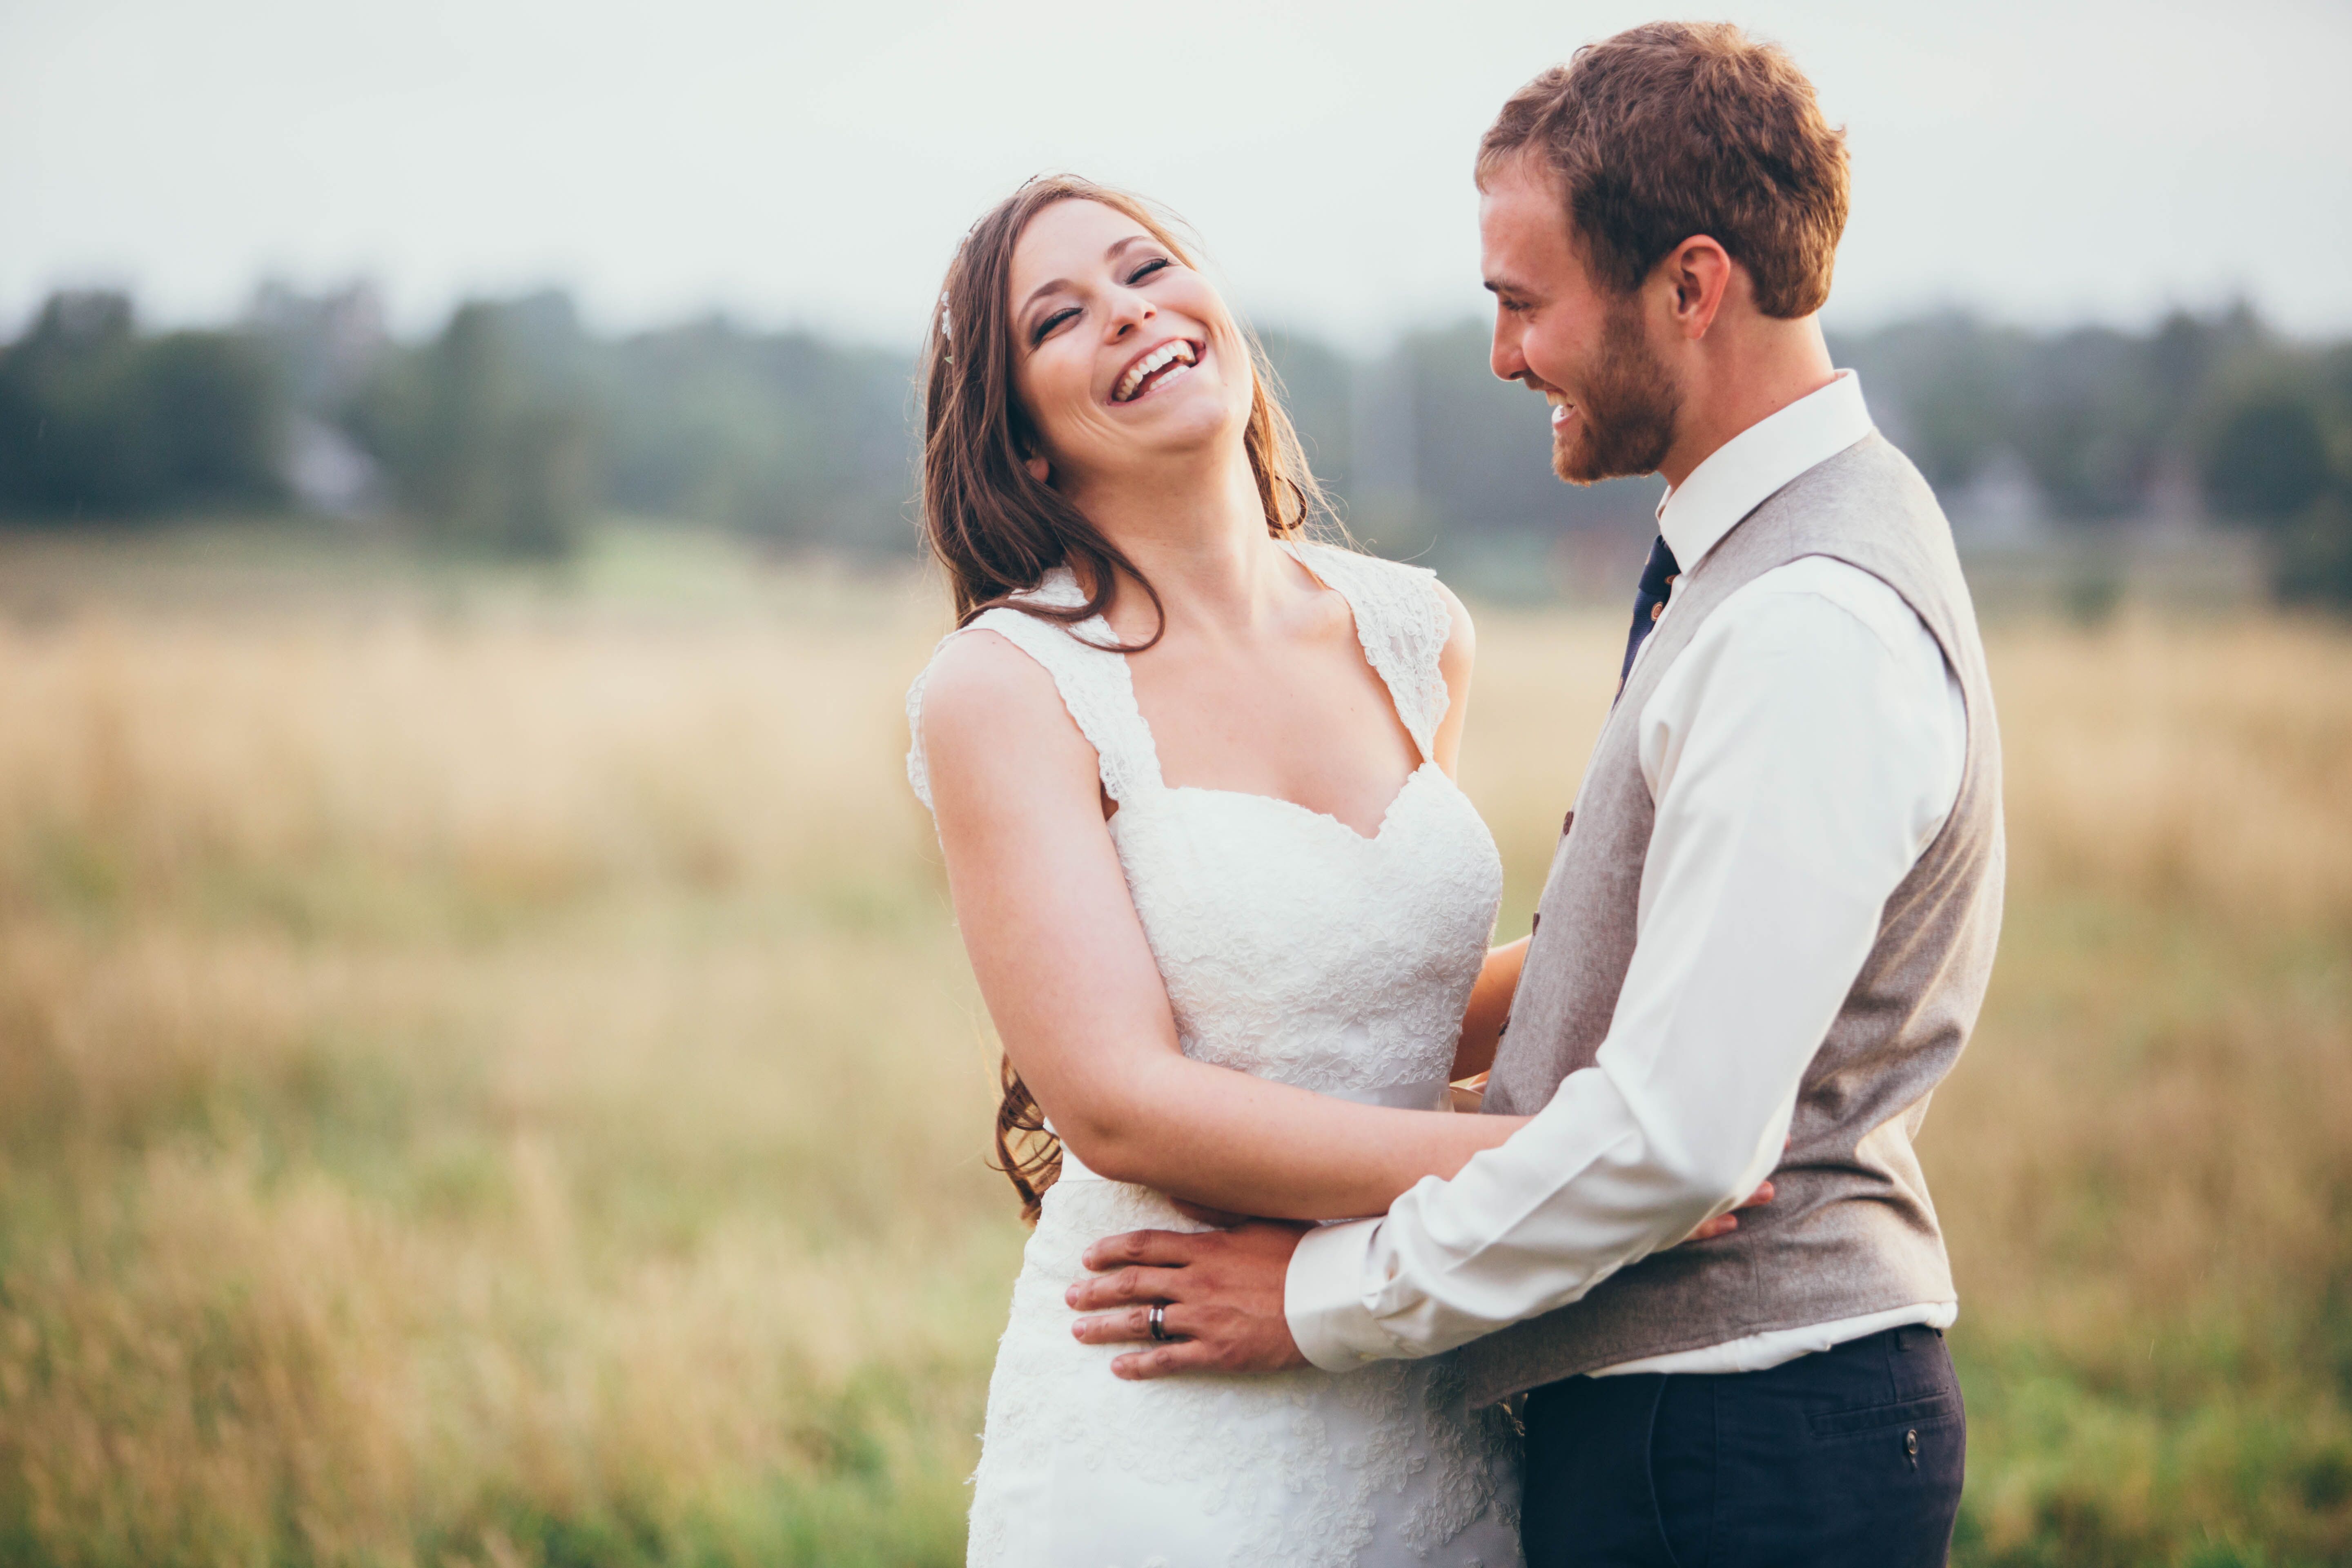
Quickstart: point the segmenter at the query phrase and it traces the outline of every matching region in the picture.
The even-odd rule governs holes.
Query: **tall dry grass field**
[[[901,691],[938,626],[929,595],[903,585],[786,585],[683,612],[634,600],[295,595],[205,611],[100,585],[0,626],[0,1561],[33,1564],[958,1563],[963,1486],[1020,1234],[1007,1192],[982,1163],[993,1055],[950,929],[927,824],[900,781]],[[2018,627],[1993,639],[2009,751],[2013,879],[2004,955],[1982,1030],[1929,1121],[1926,1145],[1959,1268],[1975,1456],[1961,1552],[1972,1563],[2319,1563],[2352,1546],[2352,637],[2311,626],[2124,622],[2095,633]],[[1599,620],[1489,616],[1465,780],[1496,827],[1512,876],[1505,934],[1520,929],[1606,694],[1616,628]]]

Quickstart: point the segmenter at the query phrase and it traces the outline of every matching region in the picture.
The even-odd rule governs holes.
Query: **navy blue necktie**
[[[1621,695],[1637,653],[1651,632],[1670,596],[1679,568],[1675,557],[1662,535],[1655,540],[1641,576],[1618,689]]]

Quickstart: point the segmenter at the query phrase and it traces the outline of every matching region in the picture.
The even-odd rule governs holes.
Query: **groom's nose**
[[[1528,367],[1520,348],[1517,332],[1507,327],[1500,311],[1493,334],[1490,353],[1490,369],[1498,379],[1508,381],[1524,381],[1528,373]]]

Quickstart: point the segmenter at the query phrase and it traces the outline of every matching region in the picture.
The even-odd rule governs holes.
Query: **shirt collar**
[[[1670,487],[1657,505],[1661,532],[1682,571],[1690,571],[1746,515],[1795,478],[1870,434],[1874,428],[1855,372],[1841,369],[1827,384],[1743,430],[1701,461],[1680,486]]]

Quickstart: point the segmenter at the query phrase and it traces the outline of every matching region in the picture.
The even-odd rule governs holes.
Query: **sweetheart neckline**
[[[1391,798],[1371,835],[1364,834],[1333,814],[1313,808],[1287,797],[1256,792],[1194,785],[1162,785],[1158,794],[1164,795],[1196,795],[1264,802],[1330,825],[1356,842],[1368,847],[1381,845],[1402,803],[1426,773],[1446,777],[1439,764],[1433,760],[1424,762],[1412,772]],[[1127,803],[1108,820],[1114,825],[1139,802]]]

